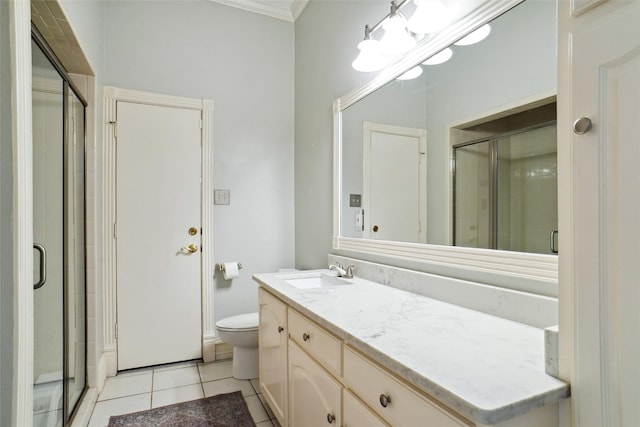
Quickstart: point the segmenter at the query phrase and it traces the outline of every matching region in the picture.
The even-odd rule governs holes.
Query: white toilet
[[[227,317],[216,322],[216,327],[220,337],[224,342],[234,347],[233,356],[232,374],[235,379],[254,379],[259,377],[258,356],[258,336],[259,314],[256,312]]]

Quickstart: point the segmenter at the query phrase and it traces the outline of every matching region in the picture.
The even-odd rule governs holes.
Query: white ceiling
[[[272,17],[295,23],[295,21],[307,4],[309,0],[210,0],[217,3]]]

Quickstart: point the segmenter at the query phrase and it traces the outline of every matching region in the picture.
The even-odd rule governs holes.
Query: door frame
[[[114,376],[117,372],[116,318],[116,241],[114,237],[114,231],[116,220],[116,120],[116,106],[118,101],[168,107],[201,110],[202,130],[201,148],[202,156],[201,215],[202,221],[201,246],[206,253],[202,258],[201,282],[202,300],[202,345],[204,361],[215,361],[215,345],[222,342],[217,336],[214,319],[214,307],[213,303],[215,263],[213,242],[213,100],[187,98],[119,88],[110,86],[104,86],[104,139],[103,154],[104,180],[102,184],[103,208],[102,246],[104,258],[103,281],[103,310],[104,320],[103,325],[104,355],[106,376]]]
[[[362,205],[365,217],[365,225],[363,232],[363,237],[368,239],[372,238],[370,230],[366,225],[368,220],[366,218],[370,218],[371,167],[371,134],[375,132],[410,137],[418,139],[420,160],[419,167],[418,189],[419,201],[419,220],[421,223],[419,226],[419,242],[423,243],[427,243],[427,196],[426,192],[427,186],[427,161],[426,157],[427,143],[427,130],[425,129],[396,126],[379,123],[363,121],[363,182]]]

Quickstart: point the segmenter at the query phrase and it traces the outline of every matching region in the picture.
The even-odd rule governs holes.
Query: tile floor
[[[110,416],[140,411],[171,404],[241,390],[257,427],[278,427],[277,421],[270,421],[274,417],[263,401],[257,380],[237,380],[232,377],[232,360],[225,360],[206,364],[194,362],[189,362],[126,372],[106,380],[105,386],[98,398],[89,422],[89,427],[106,427]]]

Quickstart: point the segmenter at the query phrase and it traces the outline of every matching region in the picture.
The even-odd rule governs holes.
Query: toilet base
[[[233,377],[237,379],[257,379],[259,376],[259,369],[258,348],[256,347],[251,348],[234,346],[233,352],[232,371]]]

